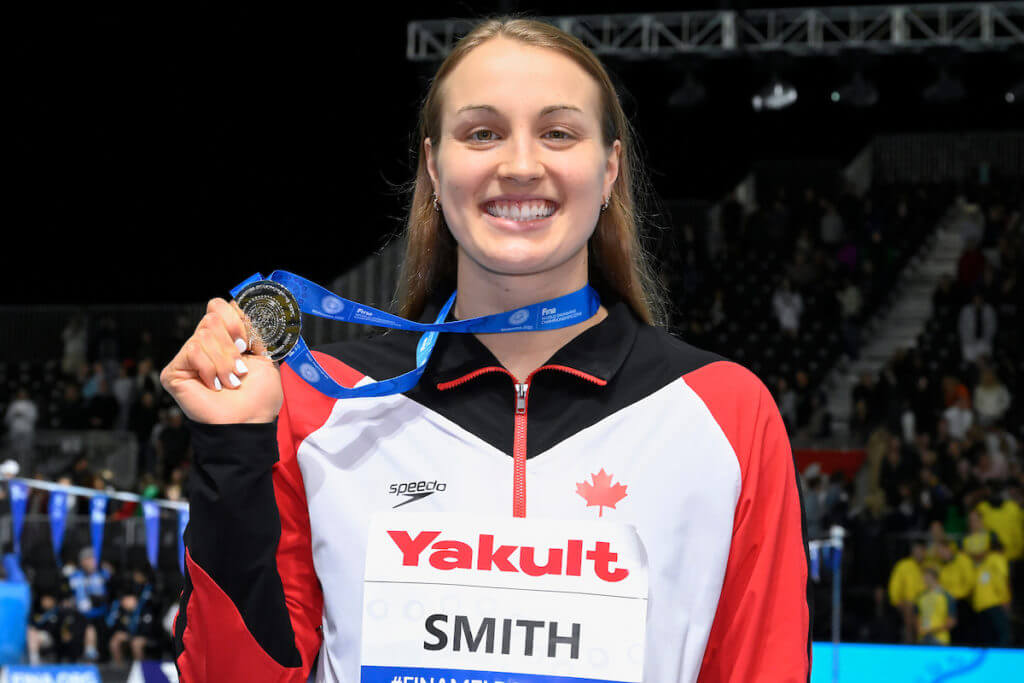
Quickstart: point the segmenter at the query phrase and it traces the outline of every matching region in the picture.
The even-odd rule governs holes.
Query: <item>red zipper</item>
[[[503,367],[491,366],[481,368],[449,382],[439,383],[436,388],[443,391],[458,386],[484,374],[498,372],[506,374],[513,379],[516,396],[514,419],[513,460],[513,517],[526,517],[526,468],[528,399],[530,382],[535,374],[542,370],[557,370],[568,373],[601,386],[607,385],[607,381],[567,366],[559,365],[544,365],[531,372],[526,381],[521,383],[513,374]]]

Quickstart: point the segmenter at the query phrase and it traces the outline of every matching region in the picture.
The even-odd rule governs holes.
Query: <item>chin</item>
[[[488,272],[501,275],[516,276],[527,276],[549,272],[567,266],[577,258],[585,258],[586,251],[585,247],[570,254],[559,253],[535,248],[509,248],[475,254],[469,258],[472,262]]]

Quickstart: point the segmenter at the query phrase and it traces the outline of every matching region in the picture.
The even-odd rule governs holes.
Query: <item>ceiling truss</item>
[[[726,57],[748,52],[783,52],[798,56],[833,55],[845,50],[857,49],[886,54],[946,46],[972,52],[1003,50],[1024,44],[1024,2],[972,2],[902,5],[732,11],[701,11],[670,13],[603,14],[538,18],[553,24],[576,36],[598,55],[640,59],[656,59],[682,54],[699,54],[712,57]],[[479,20],[445,19],[410,22],[407,27],[407,58],[412,61],[443,60],[460,37],[469,31]]]

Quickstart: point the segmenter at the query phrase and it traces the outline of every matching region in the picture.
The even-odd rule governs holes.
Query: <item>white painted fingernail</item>
[[[214,382],[214,384],[215,390],[220,391],[222,390],[222,384],[218,377],[215,377]]]
[[[230,373],[228,379],[232,387],[236,387],[240,386],[241,382],[239,378],[233,373]]]
[[[243,375],[248,373],[248,368],[241,359],[236,359],[235,367],[238,374]]]
[[[246,351],[248,346],[246,342],[241,338],[237,338],[234,340],[234,344],[239,352],[242,353]]]

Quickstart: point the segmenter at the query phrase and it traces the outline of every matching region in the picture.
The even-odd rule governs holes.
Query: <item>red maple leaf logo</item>
[[[599,517],[603,515],[603,506],[615,509],[615,504],[627,495],[626,491],[627,486],[617,483],[612,486],[613,475],[607,473],[601,468],[600,472],[591,474],[593,484],[585,481],[577,483],[577,493],[587,501],[587,506],[599,506]]]

